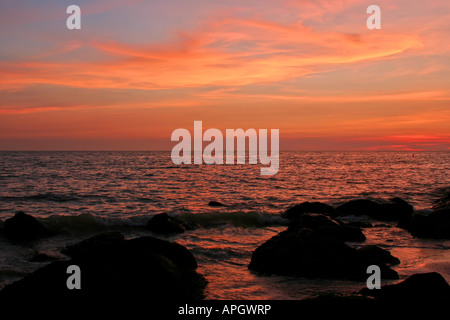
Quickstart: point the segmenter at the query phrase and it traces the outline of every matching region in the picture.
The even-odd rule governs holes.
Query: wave
[[[113,229],[126,230],[144,224],[136,219],[122,218],[109,218],[99,217],[89,214],[81,214],[76,216],[62,215],[53,215],[49,217],[39,219],[47,228],[54,232],[61,232],[70,231],[87,233],[107,231]]]
[[[242,258],[247,256],[247,252],[240,252],[232,248],[218,248],[220,247],[213,248],[209,248],[195,247],[190,249],[192,253],[198,256],[202,255],[201,256],[209,258],[216,260],[217,259],[221,261],[227,261],[227,259],[234,258]]]
[[[88,233],[93,232],[100,232],[109,230],[130,231],[136,228],[142,229],[152,217],[154,214],[125,217],[101,217],[86,213],[74,216],[66,215],[53,215],[49,217],[39,219],[46,227],[55,232],[61,232],[68,231]],[[265,213],[247,212],[230,212],[218,213],[216,212],[195,214],[186,212],[179,212],[175,214],[171,213],[168,214],[178,219],[182,223],[194,224],[204,228],[212,228],[227,225],[231,225],[237,227],[262,227],[278,225],[287,225],[287,221],[278,215]]]
[[[288,221],[279,215],[266,213],[252,212],[242,212],[239,211],[235,212],[223,212],[219,213],[215,212],[211,212],[198,214],[192,213],[186,213],[177,215],[178,218],[187,222],[195,223],[205,227],[212,227],[227,224],[239,227],[261,227],[275,225],[287,225]]]

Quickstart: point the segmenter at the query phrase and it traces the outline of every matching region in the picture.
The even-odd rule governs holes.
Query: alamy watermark
[[[180,128],[173,131],[170,140],[180,142],[174,146],[171,153],[172,162],[177,165],[194,163],[195,164],[246,164],[246,142],[248,139],[248,164],[257,164],[258,162],[265,166],[260,169],[261,175],[273,175],[277,173],[279,168],[279,129],[270,129],[270,156],[268,145],[268,129],[259,129],[258,132],[254,129],[226,129],[225,145],[226,149],[224,151],[224,137],[220,130],[213,128],[208,129],[203,134],[202,121],[194,121],[193,154],[192,151],[192,144],[191,133],[186,129]],[[203,150],[203,142],[209,142],[209,143]]]
[[[69,290],[72,290],[77,289],[77,290],[81,289],[81,270],[79,266],[77,265],[71,265],[67,267],[66,273],[71,275],[67,278],[66,285]]]
[[[367,269],[366,273],[371,275],[368,277],[366,282],[367,288],[371,290],[376,289],[381,289],[381,270],[379,266],[377,265],[369,265]]]

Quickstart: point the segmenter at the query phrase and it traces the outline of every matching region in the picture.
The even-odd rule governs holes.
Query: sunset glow
[[[173,145],[169,137],[176,128],[190,128],[194,120],[202,120],[205,128],[255,128],[280,129],[280,150],[450,150],[450,45],[448,39],[450,31],[450,3],[444,0],[432,1],[381,0],[377,2],[382,11],[382,30],[368,30],[366,8],[371,2],[356,0],[342,0],[237,1],[102,1],[76,1],[82,12],[82,30],[68,30],[65,26],[67,1],[3,1],[0,5],[0,150],[169,150]]]

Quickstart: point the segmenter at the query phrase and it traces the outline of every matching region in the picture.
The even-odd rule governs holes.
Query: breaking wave
[[[130,230],[134,228],[140,228],[144,227],[153,215],[148,215],[124,217],[100,217],[89,214],[81,214],[76,216],[62,215],[53,215],[49,217],[39,219],[46,227],[55,232],[74,231],[89,233],[110,230]],[[197,214],[191,213],[170,214],[174,217],[185,223],[193,223],[204,228],[212,228],[226,225],[230,225],[238,227],[261,227],[277,225],[287,225],[287,221],[278,215],[263,213],[241,212],[226,212],[222,213],[213,212],[209,213],[201,213]]]

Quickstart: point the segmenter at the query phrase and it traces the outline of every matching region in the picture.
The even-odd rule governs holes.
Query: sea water
[[[413,205],[415,209],[426,212],[450,185],[450,152],[355,152],[280,152],[280,170],[275,176],[261,176],[257,165],[173,165],[169,152],[0,152],[0,219],[5,220],[18,211],[23,211],[36,217],[47,226],[59,231],[57,235],[28,244],[12,244],[0,236],[0,288],[49,262],[29,262],[37,252],[64,259],[59,250],[65,246],[103,231],[118,230],[128,237],[151,235],[183,244],[191,250],[199,263],[199,270],[209,282],[206,292],[207,299],[301,299],[329,293],[349,293],[361,289],[366,283],[276,276],[265,276],[250,272],[247,268],[252,253],[257,246],[286,228],[286,221],[281,218],[280,213],[297,203],[305,201],[320,201],[336,205],[351,199],[362,198],[371,199],[400,197]],[[367,239],[364,243],[349,243],[355,247],[368,244],[376,244],[388,250],[402,261],[395,269],[402,279],[414,273],[438,271],[450,282],[450,241],[418,239],[391,223],[372,222],[376,227],[363,229]],[[153,215],[164,212],[203,226],[172,237],[156,235],[142,228]],[[225,207],[208,207],[209,201],[220,201]],[[343,217],[348,221],[365,219],[360,217]]]

